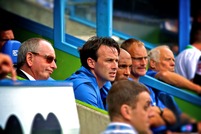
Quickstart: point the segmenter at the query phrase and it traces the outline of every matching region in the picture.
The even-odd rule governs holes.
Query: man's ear
[[[131,107],[125,104],[124,103],[121,107],[120,111],[123,117],[127,120],[131,120]]]
[[[26,55],[26,62],[29,67],[33,65],[33,63],[34,55],[30,52],[29,51]]]
[[[157,68],[156,67],[156,62],[154,60],[150,60],[150,64],[149,62],[150,66],[150,68],[153,69]]]
[[[87,63],[90,68],[95,68],[95,61],[91,58],[90,57],[87,59]]]

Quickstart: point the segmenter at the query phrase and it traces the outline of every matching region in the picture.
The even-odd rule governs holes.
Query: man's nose
[[[129,67],[127,67],[126,69],[125,67],[125,71],[124,74],[128,76],[130,75],[130,71],[131,71]]]

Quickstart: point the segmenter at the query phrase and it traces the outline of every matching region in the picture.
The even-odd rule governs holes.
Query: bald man
[[[118,66],[118,68],[116,76],[115,81],[123,79],[128,79],[130,75],[132,64],[132,60],[130,54],[125,50],[121,48],[120,51]]]
[[[199,94],[201,94],[201,86],[195,84],[184,77],[174,72],[175,64],[175,59],[173,53],[169,48],[169,47],[165,45],[163,45],[156,47],[148,52],[148,56],[149,54],[148,60],[148,64],[149,70],[147,71],[147,75],[148,75],[155,78],[160,80],[169,84],[183,89],[187,89],[195,92]]]
[[[49,41],[41,38],[31,38],[23,42],[19,49],[18,56],[17,71],[17,75],[22,78],[33,81],[38,80],[49,80],[50,76],[57,67],[56,62],[56,57],[54,49]]]

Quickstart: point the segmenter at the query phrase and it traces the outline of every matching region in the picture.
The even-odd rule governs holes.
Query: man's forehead
[[[145,92],[141,92],[139,95],[139,98],[144,101],[150,101],[151,100],[150,96],[148,92],[144,91]]]
[[[108,56],[106,57],[115,56],[113,55],[118,56],[118,52],[116,48],[115,47],[111,47],[103,45],[98,49],[97,53],[99,57],[105,56],[103,57]]]
[[[119,64],[132,64],[132,60],[131,57],[119,57],[118,65]]]
[[[147,54],[147,51],[145,47],[143,46],[133,46],[135,47],[130,47],[130,49],[128,50],[131,55],[136,55],[143,54],[141,53]]]
[[[173,52],[171,50],[167,49],[162,49],[164,50],[160,51],[160,56],[163,58],[174,58]]]

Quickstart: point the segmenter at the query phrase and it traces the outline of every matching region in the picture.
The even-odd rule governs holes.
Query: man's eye
[[[127,68],[129,66],[125,65],[119,65],[119,68]]]
[[[147,111],[151,106],[151,102],[149,102],[144,106],[144,110]]]

